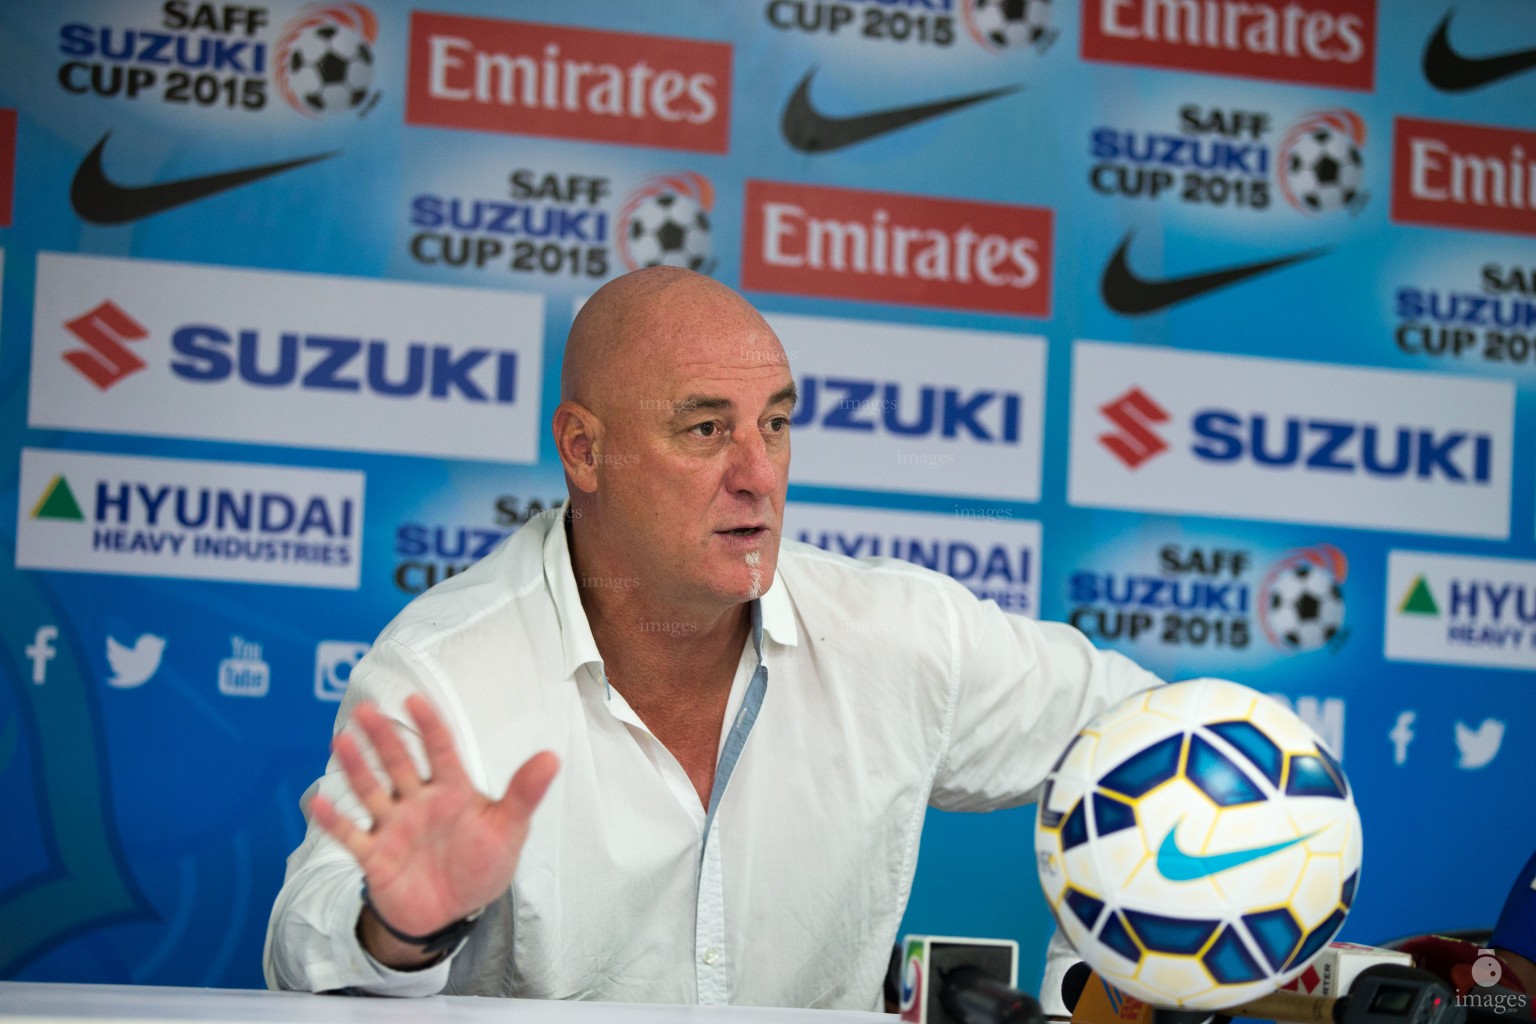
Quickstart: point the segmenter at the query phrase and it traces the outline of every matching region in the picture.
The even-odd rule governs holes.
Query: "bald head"
[[[678,268],[656,267],[625,275],[600,288],[579,312],[569,333],[562,373],[562,399],[551,422],[570,494],[573,564],[585,577],[640,581],[646,608],[670,606],[676,614],[718,619],[760,595],[774,580],[790,458],[789,429],[795,402],[795,385],[780,341],[762,316],[740,294],[708,277]],[[619,600],[604,592],[592,602]]]
[[[739,293],[705,275],[676,267],[658,266],[638,270],[612,280],[596,291],[576,316],[568,336],[562,370],[562,400],[578,402],[602,416],[612,411],[614,404],[634,395],[637,383],[654,380],[658,369],[697,357],[712,337],[722,346],[740,347],[744,337],[765,348],[763,353],[748,357],[783,364],[783,352],[763,318]]]

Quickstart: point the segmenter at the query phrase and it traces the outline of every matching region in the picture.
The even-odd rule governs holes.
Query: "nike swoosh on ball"
[[[1101,293],[1106,306],[1115,312],[1127,315],[1138,315],[1158,311],[1258,275],[1325,254],[1330,249],[1318,248],[1271,259],[1216,269],[1186,276],[1158,279],[1143,278],[1130,269],[1126,254],[1134,232],[1126,235],[1105,266],[1101,280]]]
[[[83,159],[72,182],[70,197],[73,208],[83,220],[98,224],[119,224],[144,218],[298,167],[339,155],[336,151],[291,160],[142,186],[122,186],[107,178],[102,165],[102,153],[111,133],[109,131]]]
[[[786,102],[782,119],[782,133],[791,147],[806,153],[830,152],[889,133],[970,105],[1017,91],[1023,86],[1014,85],[927,103],[892,108],[849,116],[830,116],[817,110],[809,96],[810,83],[817,70],[809,70]]]
[[[1448,36],[1448,26],[1452,15],[1448,11],[1427,44],[1423,57],[1423,70],[1426,80],[1437,89],[1448,92],[1459,92],[1481,87],[1536,67],[1536,49],[1528,49],[1479,58],[1470,58],[1458,53],[1451,47]]]
[[[1305,841],[1315,833],[1267,845],[1218,854],[1204,855],[1189,854],[1180,849],[1175,838],[1178,823],[1165,836],[1157,851],[1156,864],[1158,871],[1170,881],[1193,881],[1235,868],[1278,852]]]

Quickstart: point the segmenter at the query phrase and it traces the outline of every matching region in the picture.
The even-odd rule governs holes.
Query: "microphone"
[[[1086,985],[1093,976],[1092,970],[1084,961],[1079,961],[1071,965],[1063,976],[1062,987],[1062,999],[1069,1013],[1074,1010],[1080,1000]]]
[[[918,935],[906,937],[901,987],[901,1019],[909,1024],[1043,1024],[1043,1013],[1036,999],[1016,988],[1018,947],[1014,941]]]
[[[1043,1024],[1043,1012],[1038,1002],[1030,995],[986,976],[978,967],[964,965],[945,972],[941,977],[940,1002],[951,1018],[959,1024]]]

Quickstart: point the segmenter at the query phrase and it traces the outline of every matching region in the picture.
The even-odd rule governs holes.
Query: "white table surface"
[[[3,1024],[85,1022],[96,1024],[119,1021],[140,1024],[147,1022],[269,1022],[287,1024],[365,1024],[400,1022],[471,1024],[494,1021],[521,1024],[793,1024],[893,1024],[897,1018],[883,1014],[827,1010],[546,1001],[454,996],[408,999],[332,996],[239,989],[209,989],[119,985],[62,984],[0,981],[0,1020]]]

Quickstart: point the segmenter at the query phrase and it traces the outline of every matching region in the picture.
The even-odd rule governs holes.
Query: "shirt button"
[[[702,958],[703,962],[707,965],[713,966],[720,960],[720,954],[717,949],[710,947],[704,951]]]

